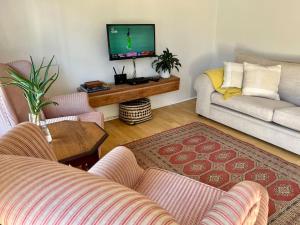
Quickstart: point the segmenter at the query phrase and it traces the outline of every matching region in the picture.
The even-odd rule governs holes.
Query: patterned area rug
[[[208,184],[226,191],[230,189],[234,184],[244,180],[251,180],[259,183],[266,187],[270,196],[269,211],[269,224],[273,225],[296,224],[300,224],[300,167],[283,160],[256,147],[224,133],[222,131],[198,122],[196,122],[130,143],[126,145],[133,151],[137,158],[138,162],[143,168],[154,167],[158,167],[184,175]]]

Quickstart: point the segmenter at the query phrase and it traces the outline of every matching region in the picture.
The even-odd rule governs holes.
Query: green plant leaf
[[[58,104],[51,101],[46,101],[43,99],[45,95],[53,84],[58,78],[59,74],[59,68],[57,73],[54,74],[49,77],[49,70],[52,65],[54,59],[54,55],[51,59],[47,66],[44,66],[44,57],[38,69],[35,66],[32,58],[30,55],[31,65],[31,70],[29,75],[29,79],[25,78],[22,74],[12,68],[7,71],[8,75],[7,77],[0,77],[0,85],[4,87],[12,85],[17,87],[23,90],[24,96],[27,101],[29,106],[30,112],[35,114],[39,113],[41,109],[47,105],[52,104]]]

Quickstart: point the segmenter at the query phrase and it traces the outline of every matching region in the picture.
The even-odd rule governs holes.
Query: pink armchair
[[[266,225],[268,212],[268,195],[265,189],[259,184],[247,181],[239,183],[227,192],[221,190],[171,172],[154,168],[144,170],[139,167],[132,152],[124,147],[119,147],[113,150],[101,160],[88,172],[81,171],[55,162],[55,158],[40,131],[34,124],[26,123],[17,126],[0,139],[0,224],[10,225],[15,224],[23,225],[28,224],[83,224],[161,224],[168,225],[172,224],[193,225],[246,225]]]
[[[60,105],[56,106],[50,106],[44,109],[44,114],[46,119],[50,119],[51,122],[55,121],[66,120],[68,119],[95,122],[102,127],[104,126],[104,120],[102,112],[97,112],[89,106],[88,97],[86,93],[74,93],[68,95],[53,97],[52,100],[56,101]],[[10,129],[20,123],[28,120],[28,114],[29,110],[25,99],[21,90],[15,87],[10,86],[4,88],[0,86],[0,135],[2,135]],[[7,76],[6,72],[9,67],[11,67],[25,75],[29,74],[31,67],[30,62],[22,60],[24,61],[16,61],[11,63],[5,64],[0,64],[0,76]]]

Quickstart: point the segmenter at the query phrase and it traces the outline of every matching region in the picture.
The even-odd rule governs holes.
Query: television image
[[[117,60],[137,58],[148,57],[155,57],[155,24],[107,24],[107,33],[109,52],[109,56],[110,60]]]

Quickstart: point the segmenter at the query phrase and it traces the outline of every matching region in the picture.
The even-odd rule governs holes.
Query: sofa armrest
[[[211,100],[211,96],[214,91],[215,93],[215,90],[209,78],[206,74],[201,74],[201,75],[197,77],[196,82],[195,80],[194,88],[197,93],[196,112],[197,113],[203,116],[209,117],[207,116],[209,116]]]
[[[5,135],[1,137],[0,142],[0,155],[8,155],[25,156],[37,158],[45,159],[53,161],[57,161],[56,157],[50,146],[39,127],[29,122],[25,122],[18,125],[6,133]]]
[[[91,168],[88,172],[95,175],[101,176],[130,188],[134,187],[138,180],[144,172],[144,171],[137,163],[136,159],[134,155],[128,148],[120,146],[114,149],[107,154]]]
[[[255,225],[266,225],[268,217],[268,201],[269,199],[267,191],[259,184],[254,182],[248,181],[243,181],[232,188],[220,198],[210,210],[206,214],[201,221],[201,225],[211,225],[224,224],[238,225],[242,224]]]
[[[88,97],[87,93],[82,92],[78,93],[74,93],[66,95],[56,96],[48,99],[58,103],[58,105],[57,106],[53,105],[47,106],[43,111],[47,119],[69,116],[74,116],[90,112],[93,112],[94,110],[89,104]]]

